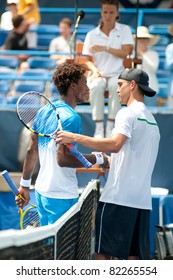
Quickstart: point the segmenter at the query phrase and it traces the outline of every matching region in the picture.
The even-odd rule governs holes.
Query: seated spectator
[[[16,0],[7,0],[7,5],[8,11],[4,12],[1,17],[0,28],[7,30],[11,30],[13,29],[12,18],[13,17],[17,15],[17,5],[18,1]]]
[[[5,41],[5,43],[3,47],[3,49],[8,50],[28,50],[28,44],[26,36],[26,33],[28,29],[28,24],[27,22],[22,15],[16,15],[16,16],[12,18],[13,28],[9,33]],[[29,56],[25,54],[20,54],[16,56],[20,59],[21,62],[18,70],[18,74],[20,74],[23,70],[28,68],[28,63],[25,61],[27,60]]]
[[[92,118],[95,123],[95,128],[94,137],[97,138],[111,137],[116,114],[120,108],[120,105],[117,92],[117,86],[118,77],[124,69],[124,60],[129,54],[133,46],[133,37],[129,26],[118,22],[120,16],[119,13],[119,1],[115,0],[101,0],[101,18],[99,26],[87,33],[84,43],[83,49],[83,53],[86,57],[87,61],[87,65],[91,72],[87,79],[90,90],[90,102],[92,109]],[[104,94],[105,90],[109,90],[108,103],[108,113],[105,132],[104,129]]]
[[[59,23],[60,35],[55,38],[50,42],[49,49],[50,52],[62,52],[70,54],[68,55],[51,54],[51,58],[57,60],[57,64],[59,64],[64,63],[67,58],[71,53],[72,47],[74,46],[71,46],[71,36],[72,22],[70,18],[63,18]]]
[[[173,42],[169,43],[171,44],[168,44],[165,50],[166,67],[170,72],[170,77],[168,87],[168,99],[167,104],[169,107],[173,107]],[[168,31],[171,36],[173,36],[173,23],[169,26]]]
[[[159,65],[159,55],[156,51],[151,49],[151,46],[155,45],[158,41],[160,37],[161,36],[150,34],[148,28],[144,26],[139,26],[137,29],[137,57],[142,59],[142,63],[141,65],[137,65],[137,68],[141,68],[146,72],[147,72],[150,78],[150,87],[153,88],[158,94],[159,88],[159,84],[157,76],[157,72]],[[156,99],[153,99],[152,104],[151,104],[151,100],[145,96],[144,102],[147,105],[156,105]],[[134,37],[136,40],[136,35]]]

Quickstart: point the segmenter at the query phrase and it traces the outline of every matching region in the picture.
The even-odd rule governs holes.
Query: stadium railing
[[[28,228],[24,230],[5,230],[0,232],[0,260],[39,260],[43,259],[58,260],[81,260],[94,259],[94,247],[93,249],[95,228],[94,223],[95,213],[100,192],[99,189],[99,180],[91,180],[83,190],[79,198],[79,201],[56,222],[54,224],[42,227],[32,228]]]

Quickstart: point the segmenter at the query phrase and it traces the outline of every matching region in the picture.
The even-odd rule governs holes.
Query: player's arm
[[[59,145],[59,147],[57,153],[57,161],[59,165],[59,166],[64,167],[69,167],[74,168],[83,167],[83,164],[74,156],[73,155],[65,145]],[[94,164],[98,164],[96,156],[93,154],[84,154],[85,158],[94,165]],[[103,155],[103,160],[104,160],[103,164],[100,164],[100,168],[101,167],[104,169],[108,169],[109,167],[109,157],[105,155]]]
[[[61,143],[59,144],[75,142],[83,146],[90,148],[94,150],[108,152],[115,153],[119,152],[121,148],[124,144],[128,137],[124,135],[119,133],[115,133],[112,138],[107,138],[99,139],[83,135],[79,134],[74,134],[69,132],[61,131],[62,132],[57,132],[57,137],[56,142]]]
[[[30,180],[34,169],[37,162],[38,152],[37,135],[33,133],[31,133],[31,138],[28,147],[26,155],[24,162],[23,169],[23,179],[26,180]],[[20,185],[19,190],[19,191],[21,194],[25,199],[25,201],[19,198],[16,198],[16,203],[19,207],[23,207],[28,203],[30,198],[29,191],[29,187],[27,187]]]

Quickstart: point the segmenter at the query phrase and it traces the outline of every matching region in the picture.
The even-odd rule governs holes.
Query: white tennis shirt
[[[101,196],[100,201],[126,206],[142,209],[152,209],[151,198],[151,178],[157,156],[160,137],[159,128],[153,116],[142,102],[134,102],[128,107],[122,108],[116,115],[114,132],[122,134],[129,137],[118,153],[111,153],[111,164],[108,178]]]
[[[99,26],[92,30],[87,33],[84,43],[83,50],[83,54],[92,56],[94,59],[94,63],[97,68],[101,74],[105,77],[112,77],[120,73],[124,70],[123,61],[123,59],[112,55],[107,52],[96,52],[94,53],[90,51],[90,47],[94,45],[98,45],[105,46],[117,49],[121,49],[122,45],[128,45],[126,44],[134,45],[134,41],[133,38],[132,33],[129,26],[124,24],[116,23],[116,25],[111,31],[108,37],[104,32],[102,32]]]

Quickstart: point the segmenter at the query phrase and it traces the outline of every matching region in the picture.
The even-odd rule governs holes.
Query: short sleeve
[[[129,138],[131,138],[133,129],[134,118],[127,107],[126,108],[122,108],[117,114],[115,120],[115,125],[113,133],[118,133],[127,136]]]
[[[88,55],[93,56],[93,52],[92,54],[89,49],[90,48],[92,44],[91,43],[91,33],[89,33],[91,32],[87,33],[87,35],[86,35],[83,47],[83,51],[81,52],[85,55]]]
[[[81,134],[82,130],[81,120],[80,116],[76,115],[74,115],[67,119],[62,123],[63,129],[65,131],[74,133]]]
[[[62,123],[62,127],[64,131],[80,134],[81,134],[82,130],[82,128],[81,119],[79,115],[74,115],[67,119]],[[78,144],[73,142],[73,144],[77,149]]]
[[[124,31],[123,29],[124,36],[122,38],[122,45],[127,45],[131,44],[134,45],[134,41],[132,33],[130,27],[128,25],[124,25]]]

